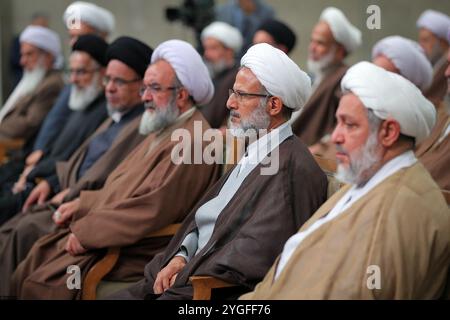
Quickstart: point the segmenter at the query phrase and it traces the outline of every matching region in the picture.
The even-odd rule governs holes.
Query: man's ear
[[[281,114],[283,106],[283,103],[279,97],[272,97],[268,99],[268,104],[267,108],[269,115],[273,117],[278,115]]]
[[[395,144],[398,140],[400,135],[400,124],[395,120],[389,118],[382,122],[382,123],[379,130],[379,141],[382,146],[386,147],[390,147]]]

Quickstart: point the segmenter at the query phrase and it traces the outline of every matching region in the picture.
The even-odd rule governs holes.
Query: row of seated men
[[[58,55],[58,37],[46,28],[30,26],[21,35],[25,76],[18,88],[27,87],[27,79],[38,84],[26,103],[14,92],[6,104],[5,124],[16,111],[15,102],[23,103],[35,111],[50,100],[55,101],[42,126],[30,127],[25,148],[47,139],[45,146],[12,158],[2,168],[2,225],[0,229],[0,296],[27,299],[79,299],[83,290],[67,287],[67,267],[78,266],[83,279],[91,267],[112,247],[122,247],[120,260],[106,278],[111,281],[128,282],[130,286],[107,297],[111,299],[191,299],[193,295],[189,277],[193,275],[211,275],[251,292],[241,298],[270,299],[369,299],[440,298],[445,294],[450,260],[449,245],[450,213],[437,181],[418,159],[413,151],[437,134],[424,154],[431,154],[449,139],[435,128],[441,119],[435,105],[420,91],[431,83],[432,67],[416,43],[400,37],[387,38],[374,48],[375,61],[394,73],[364,61],[344,70],[333,90],[338,90],[331,127],[315,135],[320,139],[330,132],[329,142],[315,141],[308,143],[295,135],[295,123],[304,117],[313,98],[323,99],[320,87],[330,79],[325,76],[318,85],[274,44],[260,43],[251,47],[241,60],[223,103],[229,111],[217,124],[223,129],[224,121],[234,136],[243,140],[248,131],[268,130],[247,144],[244,157],[224,175],[219,163],[173,161],[180,140],[173,139],[173,132],[184,132],[191,138],[182,151],[189,152],[199,147],[203,156],[210,144],[202,138],[211,126],[197,105],[211,112],[215,89],[207,66],[192,45],[180,40],[169,40],[152,49],[137,39],[122,36],[110,44],[92,32],[97,21],[87,20],[74,39],[69,60],[71,85],[64,87],[57,72],[28,76],[34,65],[52,67]],[[328,8],[312,32],[311,51],[332,41],[342,59],[358,44],[360,35],[338,9]],[[347,185],[327,200],[328,180],[308,149],[318,142],[327,150],[333,143],[338,167],[337,177]],[[147,238],[149,234],[173,223],[183,223],[174,237]],[[205,31],[205,39],[220,41],[223,30],[234,31],[228,26],[215,24]],[[77,2],[84,9],[101,17],[105,9]],[[369,286],[373,265],[378,268],[380,280]],[[51,139],[44,128],[59,126],[59,130]],[[440,129],[448,132],[448,112],[446,122]],[[267,164],[276,168],[267,174]]]

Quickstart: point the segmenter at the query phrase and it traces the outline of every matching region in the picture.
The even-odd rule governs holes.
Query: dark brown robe
[[[78,150],[67,162],[57,163],[58,175],[62,189],[70,188],[71,192],[65,197],[64,201],[70,201],[77,197],[82,190],[96,190],[102,187],[107,177],[120,163],[145,137],[139,134],[138,130],[141,117],[137,116],[123,127],[111,146],[78,181],[76,177],[88,148],[90,142],[96,135],[101,133],[111,125],[112,120],[108,118],[99,128]],[[7,296],[10,290],[9,285],[10,278],[19,263],[24,260],[33,245],[39,238],[57,230],[57,226],[52,219],[53,209],[59,205],[53,205],[49,202],[43,205],[38,205],[32,208],[26,213],[17,214],[0,228],[0,296]]]
[[[314,145],[316,143],[327,134],[331,134],[335,126],[336,122],[335,114],[342,94],[340,86],[341,80],[349,67],[341,63],[331,74],[324,78],[307,102],[298,118],[293,122],[292,127],[294,133],[308,146]]]
[[[47,114],[52,107],[64,85],[61,72],[55,70],[51,70],[46,75],[42,81],[33,92],[21,98],[6,115],[0,125],[0,139],[22,139],[27,140],[31,138],[36,134]]]
[[[233,67],[224,71],[214,78],[213,80],[215,91],[214,96],[210,103],[200,108],[200,110],[205,118],[209,123],[212,128],[219,128],[224,125],[225,125],[229,115],[229,111],[226,105],[229,95],[229,89],[233,88],[236,76],[239,69],[238,66],[233,66]]]
[[[419,159],[425,167],[429,172],[435,181],[442,190],[450,191],[450,134],[445,139],[428,153],[424,155]]]
[[[107,279],[119,281],[134,281],[141,278],[145,263],[166,246],[171,237],[147,239],[147,235],[172,223],[181,222],[190,210],[208,188],[217,180],[220,170],[219,165],[195,164],[174,164],[171,158],[172,148],[180,142],[171,140],[171,133],[178,128],[185,129],[194,137],[194,121],[201,122],[203,130],[209,129],[208,125],[198,110],[193,115],[160,132],[149,135],[109,176],[102,189],[95,191],[82,191],[80,197],[80,209],[75,213],[69,230],[62,230],[39,239],[35,244],[27,257],[18,267],[12,278],[12,294],[20,298],[51,299],[71,299],[79,296],[81,290],[69,290],[66,283],[69,275],[66,271],[68,266],[77,265],[81,270],[83,279],[92,264],[102,256],[105,248],[117,246],[122,247],[122,257]],[[84,255],[72,256],[65,251],[64,246],[71,231],[88,251]],[[206,144],[192,139],[190,147],[197,143],[204,148]]]
[[[444,57],[445,61],[435,72],[433,78],[432,83],[429,88],[425,91],[424,96],[436,105],[437,105],[443,101],[448,89],[447,79],[445,75],[445,71],[449,65],[449,63],[446,59],[447,52]]]
[[[173,286],[164,293],[161,299],[192,299],[192,288],[188,281],[191,275],[210,275],[251,290],[264,276],[281,250],[286,241],[321,205],[326,200],[327,186],[327,179],[312,157],[303,143],[296,136],[292,136],[279,145],[279,171],[273,176],[260,174],[261,164],[256,167],[245,179],[240,187],[218,217],[211,238],[202,250],[196,254],[178,275]],[[140,299],[154,297],[152,287],[157,274],[177,253],[184,238],[196,228],[195,215],[198,208],[217,195],[233,170],[230,170],[206,195],[194,208],[166,250],[154,258],[145,268],[145,279],[128,289],[120,292],[111,297],[115,299]]]

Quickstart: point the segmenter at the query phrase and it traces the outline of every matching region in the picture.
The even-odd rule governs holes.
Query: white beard
[[[143,114],[140,124],[139,131],[140,135],[147,135],[154,132],[158,131],[167,127],[174,123],[179,116],[180,112],[175,102],[175,99],[171,99],[167,105],[160,108],[154,106],[153,102],[145,105],[146,109],[152,108],[153,111],[146,110]]]
[[[22,97],[34,91],[37,87],[42,81],[46,74],[47,70],[43,67],[40,61],[35,68],[31,71],[24,71],[23,77],[17,85],[9,97],[0,112],[0,124],[6,115]]]
[[[72,85],[69,101],[68,105],[71,110],[76,111],[82,111],[86,109],[98,96],[102,89],[98,84],[99,75],[98,73],[93,77],[92,81],[86,88],[80,89],[74,85]]]
[[[378,152],[378,143],[377,132],[371,133],[364,146],[350,154],[350,166],[345,166],[338,163],[336,178],[342,182],[359,186],[360,185],[366,183],[372,175],[370,171],[373,166],[380,161],[381,157]],[[337,150],[347,152],[338,146],[337,144]]]
[[[213,79],[222,72],[227,69],[228,66],[224,59],[219,61],[220,62],[213,63],[205,60],[205,64],[207,67],[210,77]]]
[[[319,82],[323,76],[324,71],[332,64],[336,51],[336,47],[333,47],[328,53],[319,60],[315,61],[310,58],[308,58],[307,63],[307,67],[310,72],[315,76],[314,82],[315,84],[319,78]]]
[[[241,118],[240,124],[236,125],[231,121],[232,116],[237,112],[230,110],[230,116],[228,122],[228,127],[232,135],[238,138],[242,138],[251,135],[257,135],[259,130],[267,130],[269,126],[270,122],[270,117],[266,111],[266,99],[263,99],[255,110],[249,115],[248,119],[244,120]]]

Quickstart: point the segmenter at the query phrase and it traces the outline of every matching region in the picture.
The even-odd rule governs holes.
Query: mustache
[[[348,156],[349,154],[341,145],[337,144],[335,144],[336,150],[337,152],[342,153]]]
[[[233,110],[231,111],[230,112],[230,117],[232,117],[241,118],[240,114],[237,112]]]
[[[145,102],[144,105],[145,109],[156,110],[156,107],[153,101],[149,101],[151,102]]]

